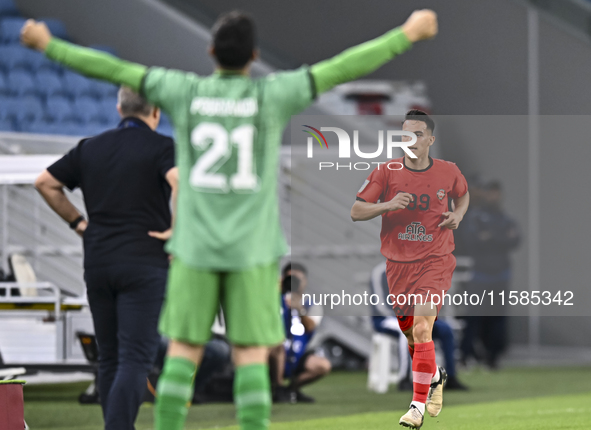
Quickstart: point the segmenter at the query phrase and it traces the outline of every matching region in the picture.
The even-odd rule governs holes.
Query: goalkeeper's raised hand
[[[402,26],[402,29],[411,43],[432,38],[438,33],[438,26],[437,15],[434,11],[426,9],[414,11]]]
[[[44,52],[51,39],[52,36],[50,31],[44,22],[38,22],[32,19],[26,21],[21,30],[21,43],[28,47],[39,51]]]

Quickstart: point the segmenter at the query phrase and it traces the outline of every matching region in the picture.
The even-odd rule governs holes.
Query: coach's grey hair
[[[118,92],[118,105],[120,106],[123,116],[131,116],[138,115],[149,116],[154,108],[154,106],[141,96],[128,87],[122,86]]]

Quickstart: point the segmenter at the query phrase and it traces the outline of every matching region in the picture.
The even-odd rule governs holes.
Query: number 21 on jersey
[[[195,127],[191,134],[191,143],[195,149],[204,151],[191,170],[189,182],[191,186],[207,192],[224,193],[231,191],[241,193],[256,192],[259,187],[259,179],[256,174],[253,159],[253,145],[256,129],[252,124],[244,124],[237,127],[228,132],[221,124],[205,122]],[[237,171],[229,175],[218,171],[231,158],[234,145],[237,149]]]

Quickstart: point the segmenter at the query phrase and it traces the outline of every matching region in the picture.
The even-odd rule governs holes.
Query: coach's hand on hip
[[[172,235],[172,228],[170,228],[162,232],[151,231],[147,233],[151,237],[162,240],[162,241],[166,241],[170,239]]]
[[[410,42],[415,42],[432,38],[438,33],[438,24],[436,12],[426,9],[414,11],[403,25],[402,29]]]
[[[83,220],[79,222],[75,229],[75,232],[81,237],[83,237],[85,230],[87,229],[88,223],[86,220]]]
[[[441,215],[446,218],[443,222],[438,225],[438,227],[444,227],[452,230],[457,229],[462,219],[459,215],[453,212],[445,212]]]
[[[39,51],[44,52],[52,37],[51,33],[47,26],[44,22],[38,22],[32,19],[26,21],[21,30],[21,43],[28,47]]]

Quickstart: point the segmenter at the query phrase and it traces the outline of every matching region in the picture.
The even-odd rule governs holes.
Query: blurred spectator
[[[507,289],[511,276],[510,252],[514,250],[519,244],[519,234],[517,224],[502,210],[502,190],[499,182],[495,181],[489,183],[482,188],[482,199],[479,205],[468,212],[465,217],[458,233],[466,247],[466,253],[473,258],[473,276],[468,286],[470,292],[493,291],[497,297],[499,292]],[[507,343],[506,322],[505,310],[501,307],[492,309],[492,316],[468,316],[461,347],[462,353],[462,360],[466,362],[473,358],[484,358],[487,365],[494,369],[498,367],[499,358],[506,348]],[[475,341],[479,338],[482,343],[485,357],[480,357],[475,348]]]
[[[222,402],[233,402],[232,388],[234,377],[233,365],[231,359],[231,347],[225,336],[225,329],[216,318],[216,323],[212,329],[212,339],[205,345],[202,363],[199,367],[194,382],[194,390],[193,403]],[[164,366],[164,361],[169,344],[168,338],[162,337],[156,361],[154,366],[154,370],[149,379],[153,387],[156,387],[158,378]],[[148,399],[153,402],[153,395]]]
[[[274,390],[274,402],[295,402],[313,403],[315,399],[299,391],[301,387],[316,381],[329,373],[331,369],[330,361],[307,347],[321,321],[322,308],[318,306],[311,306],[311,303],[302,303],[302,295],[306,290],[308,281],[307,276],[307,269],[300,263],[289,263],[283,267],[281,284],[282,292],[282,307],[285,330],[285,339],[284,344],[272,349],[270,353],[270,360],[271,378]],[[286,378],[291,380],[287,387],[283,384]]]
[[[411,362],[406,338],[400,329],[397,317],[392,308],[387,305],[387,297],[389,293],[386,274],[386,262],[378,264],[373,270],[370,282],[371,292],[380,297],[379,304],[373,307],[372,323],[375,331],[394,337],[398,340],[399,383],[397,388],[401,391],[413,391],[412,381]],[[434,322],[433,333],[433,339],[437,341],[444,355],[444,366],[448,375],[446,389],[467,390],[467,387],[458,380],[455,363],[455,340],[451,326],[445,321],[439,319]]]

